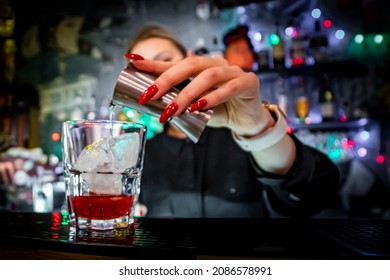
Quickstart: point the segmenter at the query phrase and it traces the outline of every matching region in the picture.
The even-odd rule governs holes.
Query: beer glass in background
[[[133,222],[134,208],[140,192],[141,178],[146,137],[146,126],[140,124],[123,121],[97,120],[75,120],[62,123],[62,147],[66,193],[70,220],[72,225],[80,229],[93,230],[108,230],[128,227]]]
[[[297,98],[296,105],[296,115],[298,119],[299,123],[305,123],[305,121],[309,114],[309,101],[307,97],[305,96],[300,96]]]

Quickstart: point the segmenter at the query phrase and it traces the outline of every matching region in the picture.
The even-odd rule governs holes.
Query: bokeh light
[[[356,34],[354,38],[355,43],[359,44],[363,43],[364,39],[364,36],[361,34]]]
[[[335,37],[340,40],[344,38],[345,36],[345,32],[342,30],[340,29],[335,32]]]
[[[316,8],[314,9],[313,9],[311,13],[312,17],[317,19],[318,18],[321,16],[321,10],[317,8]]]

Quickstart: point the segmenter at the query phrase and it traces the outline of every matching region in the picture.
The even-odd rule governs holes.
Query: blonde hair
[[[172,31],[167,28],[157,25],[147,25],[140,29],[134,38],[129,41],[127,49],[127,53],[131,53],[135,45],[140,42],[147,39],[152,38],[160,38],[165,39],[173,43],[173,45],[177,47],[178,50],[182,53],[185,58],[186,54],[186,48],[182,45],[177,37]]]

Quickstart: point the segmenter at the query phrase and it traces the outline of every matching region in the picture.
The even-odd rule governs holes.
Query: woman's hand
[[[191,56],[177,62],[170,62],[146,60],[139,56],[130,53],[126,58],[131,58],[135,67],[146,72],[154,73],[160,75],[150,87],[141,95],[139,102],[143,104],[149,100],[161,98],[169,89],[189,78],[193,79],[167,107],[161,115],[160,122],[165,122],[171,117],[176,116],[188,109],[190,111],[213,109],[214,113],[208,123],[209,126],[221,127],[222,126],[230,128],[235,134],[248,139],[256,137],[275,125],[275,121],[270,113],[261,103],[259,80],[254,73],[243,71],[239,66],[230,66],[224,58],[211,58],[203,56]],[[285,134],[281,140],[266,149],[260,147],[251,151],[253,158],[263,170],[276,174],[286,174],[293,165],[296,157],[296,149],[292,138]]]
[[[178,62],[172,62],[145,60],[134,55],[133,63],[135,67],[141,70],[159,75],[154,84],[143,93],[140,99],[140,103],[146,103],[148,100],[161,98],[169,89],[187,79],[191,77],[191,81],[167,107],[161,115],[160,122],[164,123],[170,118],[178,115],[188,109],[191,112],[211,109],[215,112],[207,125],[218,127],[224,126],[229,128],[239,135],[255,135],[266,128],[272,120],[262,105],[261,102],[258,77],[253,73],[243,71],[239,66],[230,66],[225,59],[219,58],[212,58],[201,56],[188,57]]]

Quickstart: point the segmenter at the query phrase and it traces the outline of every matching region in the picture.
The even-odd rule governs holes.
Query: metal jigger
[[[164,96],[157,100],[150,100],[144,105],[139,104],[138,101],[141,95],[147,88],[153,84],[157,77],[157,76],[139,70],[129,63],[121,73],[117,81],[114,91],[113,98],[111,102],[114,105],[131,108],[141,113],[145,113],[155,117],[159,118],[164,109],[171,103],[180,91],[180,90],[175,87],[171,88]],[[181,114],[170,119],[169,121],[187,135],[188,138],[194,142],[197,143],[211,116],[212,112],[211,110],[191,113],[187,110]]]

